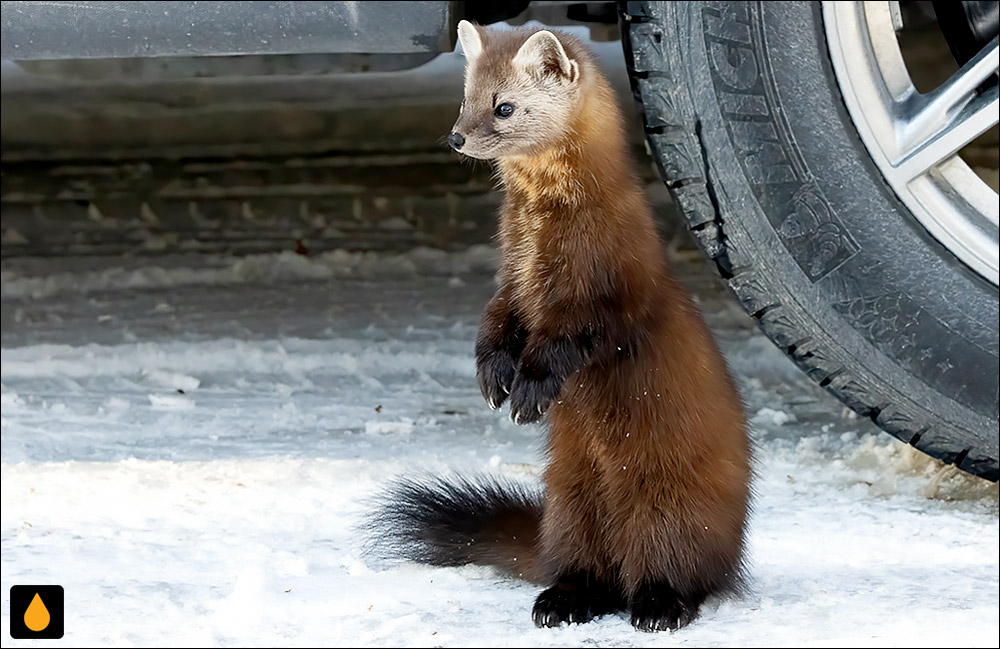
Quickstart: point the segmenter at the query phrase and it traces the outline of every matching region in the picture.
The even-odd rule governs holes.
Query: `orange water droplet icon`
[[[36,593],[24,614],[24,622],[28,629],[35,632],[40,632],[48,627],[51,618],[49,613],[38,593]]]

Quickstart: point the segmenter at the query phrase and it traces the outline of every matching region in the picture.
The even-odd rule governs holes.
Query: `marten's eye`
[[[496,107],[494,111],[495,116],[501,119],[505,119],[510,117],[514,111],[514,106],[509,103],[503,103]]]

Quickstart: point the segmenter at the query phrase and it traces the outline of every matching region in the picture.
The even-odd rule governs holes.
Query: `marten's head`
[[[488,30],[463,20],[458,24],[458,33],[466,58],[464,97],[459,116],[448,139],[449,144],[457,151],[474,158],[488,160],[539,153],[568,135],[574,110],[581,98],[581,72],[587,61],[585,50],[572,38],[547,31],[504,31]]]

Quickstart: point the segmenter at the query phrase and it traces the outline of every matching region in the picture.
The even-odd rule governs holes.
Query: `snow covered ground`
[[[855,417],[804,377],[751,326],[697,259],[680,262],[739,380],[755,427],[759,478],[750,538],[753,592],[740,600],[708,603],[694,625],[674,634],[637,634],[623,615],[556,631],[536,629],[528,616],[536,588],[479,568],[444,569],[371,563],[362,556],[359,524],[367,498],[392,476],[413,471],[484,470],[536,481],[541,467],[541,428],[517,427],[485,406],[476,387],[472,349],[480,310],[491,292],[493,252],[479,248],[453,255],[420,250],[397,256],[333,253],[307,258],[289,254],[236,258],[202,256],[103,260],[91,258],[5,260],[2,275],[2,570],[4,646],[38,644],[8,638],[10,585],[60,583],[66,592],[66,636],[52,646],[120,645],[543,646],[997,646],[1000,633],[998,488],[932,462]]]

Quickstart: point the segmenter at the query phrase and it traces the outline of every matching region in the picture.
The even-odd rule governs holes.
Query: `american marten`
[[[630,609],[633,626],[642,630],[678,629],[693,620],[706,596],[731,592],[742,583],[744,530],[750,495],[750,448],[744,411],[736,388],[697,308],[672,274],[632,160],[613,91],[585,47],[571,36],[544,31],[491,31],[462,20],[458,32],[467,61],[463,104],[448,143],[463,155],[495,162],[506,194],[498,225],[502,260],[496,293],[486,307],[475,348],[479,387],[493,409],[509,401],[511,417],[518,425],[547,420],[549,427],[544,495],[494,479],[404,480],[392,489],[372,525],[400,556],[442,566],[472,563],[492,565],[548,586],[536,599],[532,618],[540,627],[587,621],[598,615]]]

